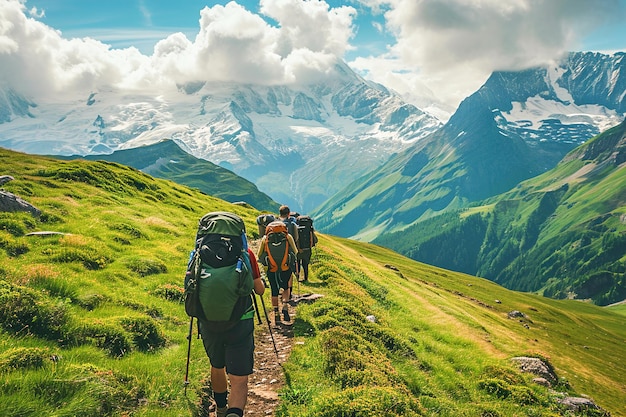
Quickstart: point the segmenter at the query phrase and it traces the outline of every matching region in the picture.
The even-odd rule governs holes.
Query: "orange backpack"
[[[287,238],[288,232],[287,226],[282,221],[278,220],[267,224],[266,229],[265,249],[266,259],[261,261],[268,267],[269,272],[286,271],[291,269],[292,260],[295,256],[289,247],[289,243]],[[280,263],[276,262],[280,259]]]

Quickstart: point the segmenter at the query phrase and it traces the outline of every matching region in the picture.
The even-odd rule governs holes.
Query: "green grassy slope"
[[[626,216],[626,122],[607,131],[573,151],[555,168],[539,176],[522,183],[510,191],[483,202],[481,206],[442,215],[416,224],[401,232],[380,237],[376,242],[418,260],[445,268],[486,277],[508,288],[525,291],[541,291],[544,295],[556,298],[589,299],[602,306],[626,299]]]
[[[192,349],[190,384],[185,397],[183,389],[187,343],[188,320],[179,301],[184,270],[199,217],[211,210],[230,210],[245,218],[251,238],[255,238],[255,210],[231,204],[186,187],[158,179],[115,163],[57,160],[0,150],[1,175],[11,175],[16,179],[2,186],[43,210],[38,220],[26,214],[0,212],[0,416],[195,416],[203,381],[210,365],[198,342]],[[296,340],[291,357],[284,366],[287,379],[276,416],[566,416],[555,400],[561,395],[536,384],[510,364],[509,357],[528,354],[547,358],[561,378],[557,391],[589,396],[615,416],[625,416],[626,388],[623,382],[626,332],[622,314],[575,301],[558,301],[510,291],[484,280],[424,265],[377,246],[322,235],[314,253],[310,281],[300,289],[325,295],[313,304],[299,304],[294,328]],[[26,236],[30,231],[56,231],[65,235]],[[515,309],[527,315],[522,319],[508,319],[506,314]],[[604,415],[591,411],[578,415]]]

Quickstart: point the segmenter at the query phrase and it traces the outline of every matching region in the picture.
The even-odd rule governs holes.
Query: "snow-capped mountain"
[[[22,98],[13,90],[6,88],[0,98],[0,146],[30,153],[66,155],[100,154],[154,143],[164,139],[172,139],[191,154],[227,168],[251,181],[277,201],[290,204],[302,211],[310,210],[363,174],[382,163],[392,154],[401,151],[441,126],[438,119],[405,102],[397,95],[380,85],[366,81],[353,72],[343,63],[337,63],[334,74],[324,82],[304,88],[197,82],[179,86],[178,91],[164,92],[160,95],[130,94],[112,90],[90,91],[79,97],[59,97],[52,99]]]
[[[335,195],[314,212],[317,229],[337,235],[372,240],[382,233],[398,230],[449,209],[465,207],[472,203],[507,191],[520,182],[551,169],[571,150],[602,131],[623,121],[626,113],[626,54],[573,53],[551,66],[515,72],[495,72],[478,91],[464,100],[446,124],[439,130],[416,143],[403,153],[390,158],[388,162]]]
[[[518,135],[528,143],[549,142],[568,143],[579,145],[593,136],[621,122],[626,111],[626,60],[624,52],[612,56],[596,53],[571,53],[568,58],[551,66],[518,72],[499,72],[494,74],[478,93],[479,97],[490,107],[499,126],[503,132]]]

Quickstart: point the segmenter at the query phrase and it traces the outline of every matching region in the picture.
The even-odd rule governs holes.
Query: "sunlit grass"
[[[4,185],[9,192],[22,193],[45,213],[41,219],[8,215],[3,219],[12,231],[0,230],[0,297],[7,301],[0,337],[0,416],[171,416],[198,415],[199,397],[209,370],[209,362],[194,329],[190,361],[189,387],[184,387],[189,321],[179,301],[185,268],[199,217],[209,211],[228,210],[243,216],[251,236],[256,229],[256,210],[223,202],[189,189],[111,164],[64,163],[0,150],[3,167],[17,179]],[[547,389],[535,385],[509,362],[510,357],[529,354],[544,356],[571,385],[571,394],[587,394],[618,417],[625,398],[622,381],[625,333],[622,307],[602,308],[578,302],[556,301],[504,289],[488,281],[420,264],[377,246],[322,235],[314,253],[309,282],[298,284],[293,291],[322,293],[323,297],[312,304],[298,304],[294,326],[295,336],[292,355],[285,364],[286,380],[275,416],[548,416],[562,415]],[[25,236],[26,231],[53,230],[67,235]],[[508,311],[519,310],[527,315],[523,321],[508,319]],[[16,299],[28,300],[25,305],[8,302]]]

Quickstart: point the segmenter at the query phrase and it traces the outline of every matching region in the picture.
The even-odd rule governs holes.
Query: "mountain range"
[[[444,126],[348,186],[314,211],[319,229],[333,234],[365,240],[372,240],[382,233],[396,231],[446,210],[466,207],[471,203],[507,191],[522,181],[543,173],[552,168],[570,151],[602,131],[621,123],[626,113],[626,54],[572,53],[554,65],[515,72],[494,72],[479,90],[464,100]]]
[[[519,71],[495,71],[480,89],[464,100],[446,123],[409,104],[383,86],[366,81],[339,62],[333,75],[325,82],[298,89],[294,87],[196,83],[179,86],[178,90],[161,96],[123,95],[114,91],[91,92],[80,98],[39,99],[22,97],[15,89],[5,88],[0,96],[0,146],[27,151],[116,161],[163,178],[171,179],[232,201],[244,200],[261,210],[275,211],[278,202],[290,204],[297,211],[311,211],[318,231],[379,243],[419,260],[490,278],[510,288],[540,292],[553,297],[585,298],[604,304],[623,299],[621,233],[623,223],[614,221],[619,215],[623,185],[610,175],[619,165],[606,162],[622,154],[617,149],[599,159],[572,158],[588,141],[595,148],[607,140],[590,138],[620,123],[626,113],[626,54],[572,53],[548,66]],[[574,175],[580,164],[598,164],[591,179],[612,185],[605,194],[594,190],[592,202],[581,200],[561,174]],[[543,175],[565,184],[546,193],[525,191],[529,204],[519,204],[521,182]],[[551,221],[561,207],[595,207],[580,214],[582,223]],[[473,216],[478,207],[499,220]],[[477,227],[468,243],[465,227]],[[567,252],[557,250],[559,244],[577,249]],[[585,187],[596,190],[594,182],[583,181]],[[513,205],[523,212],[500,210]],[[250,180],[237,181],[230,171]]]
[[[103,154],[171,139],[188,153],[222,166],[255,183],[259,189],[276,200],[296,207],[302,212],[311,210],[351,182],[382,163],[393,153],[402,151],[442,125],[438,119],[408,103],[384,86],[367,81],[353,72],[344,62],[338,62],[325,81],[299,88],[292,86],[268,86],[197,82],[178,86],[177,91],[161,92],[157,95],[124,93],[112,90],[88,91],[76,97],[64,95],[53,98],[24,97],[19,94],[16,86],[5,86],[0,95],[0,146],[29,153],[65,155]]]

